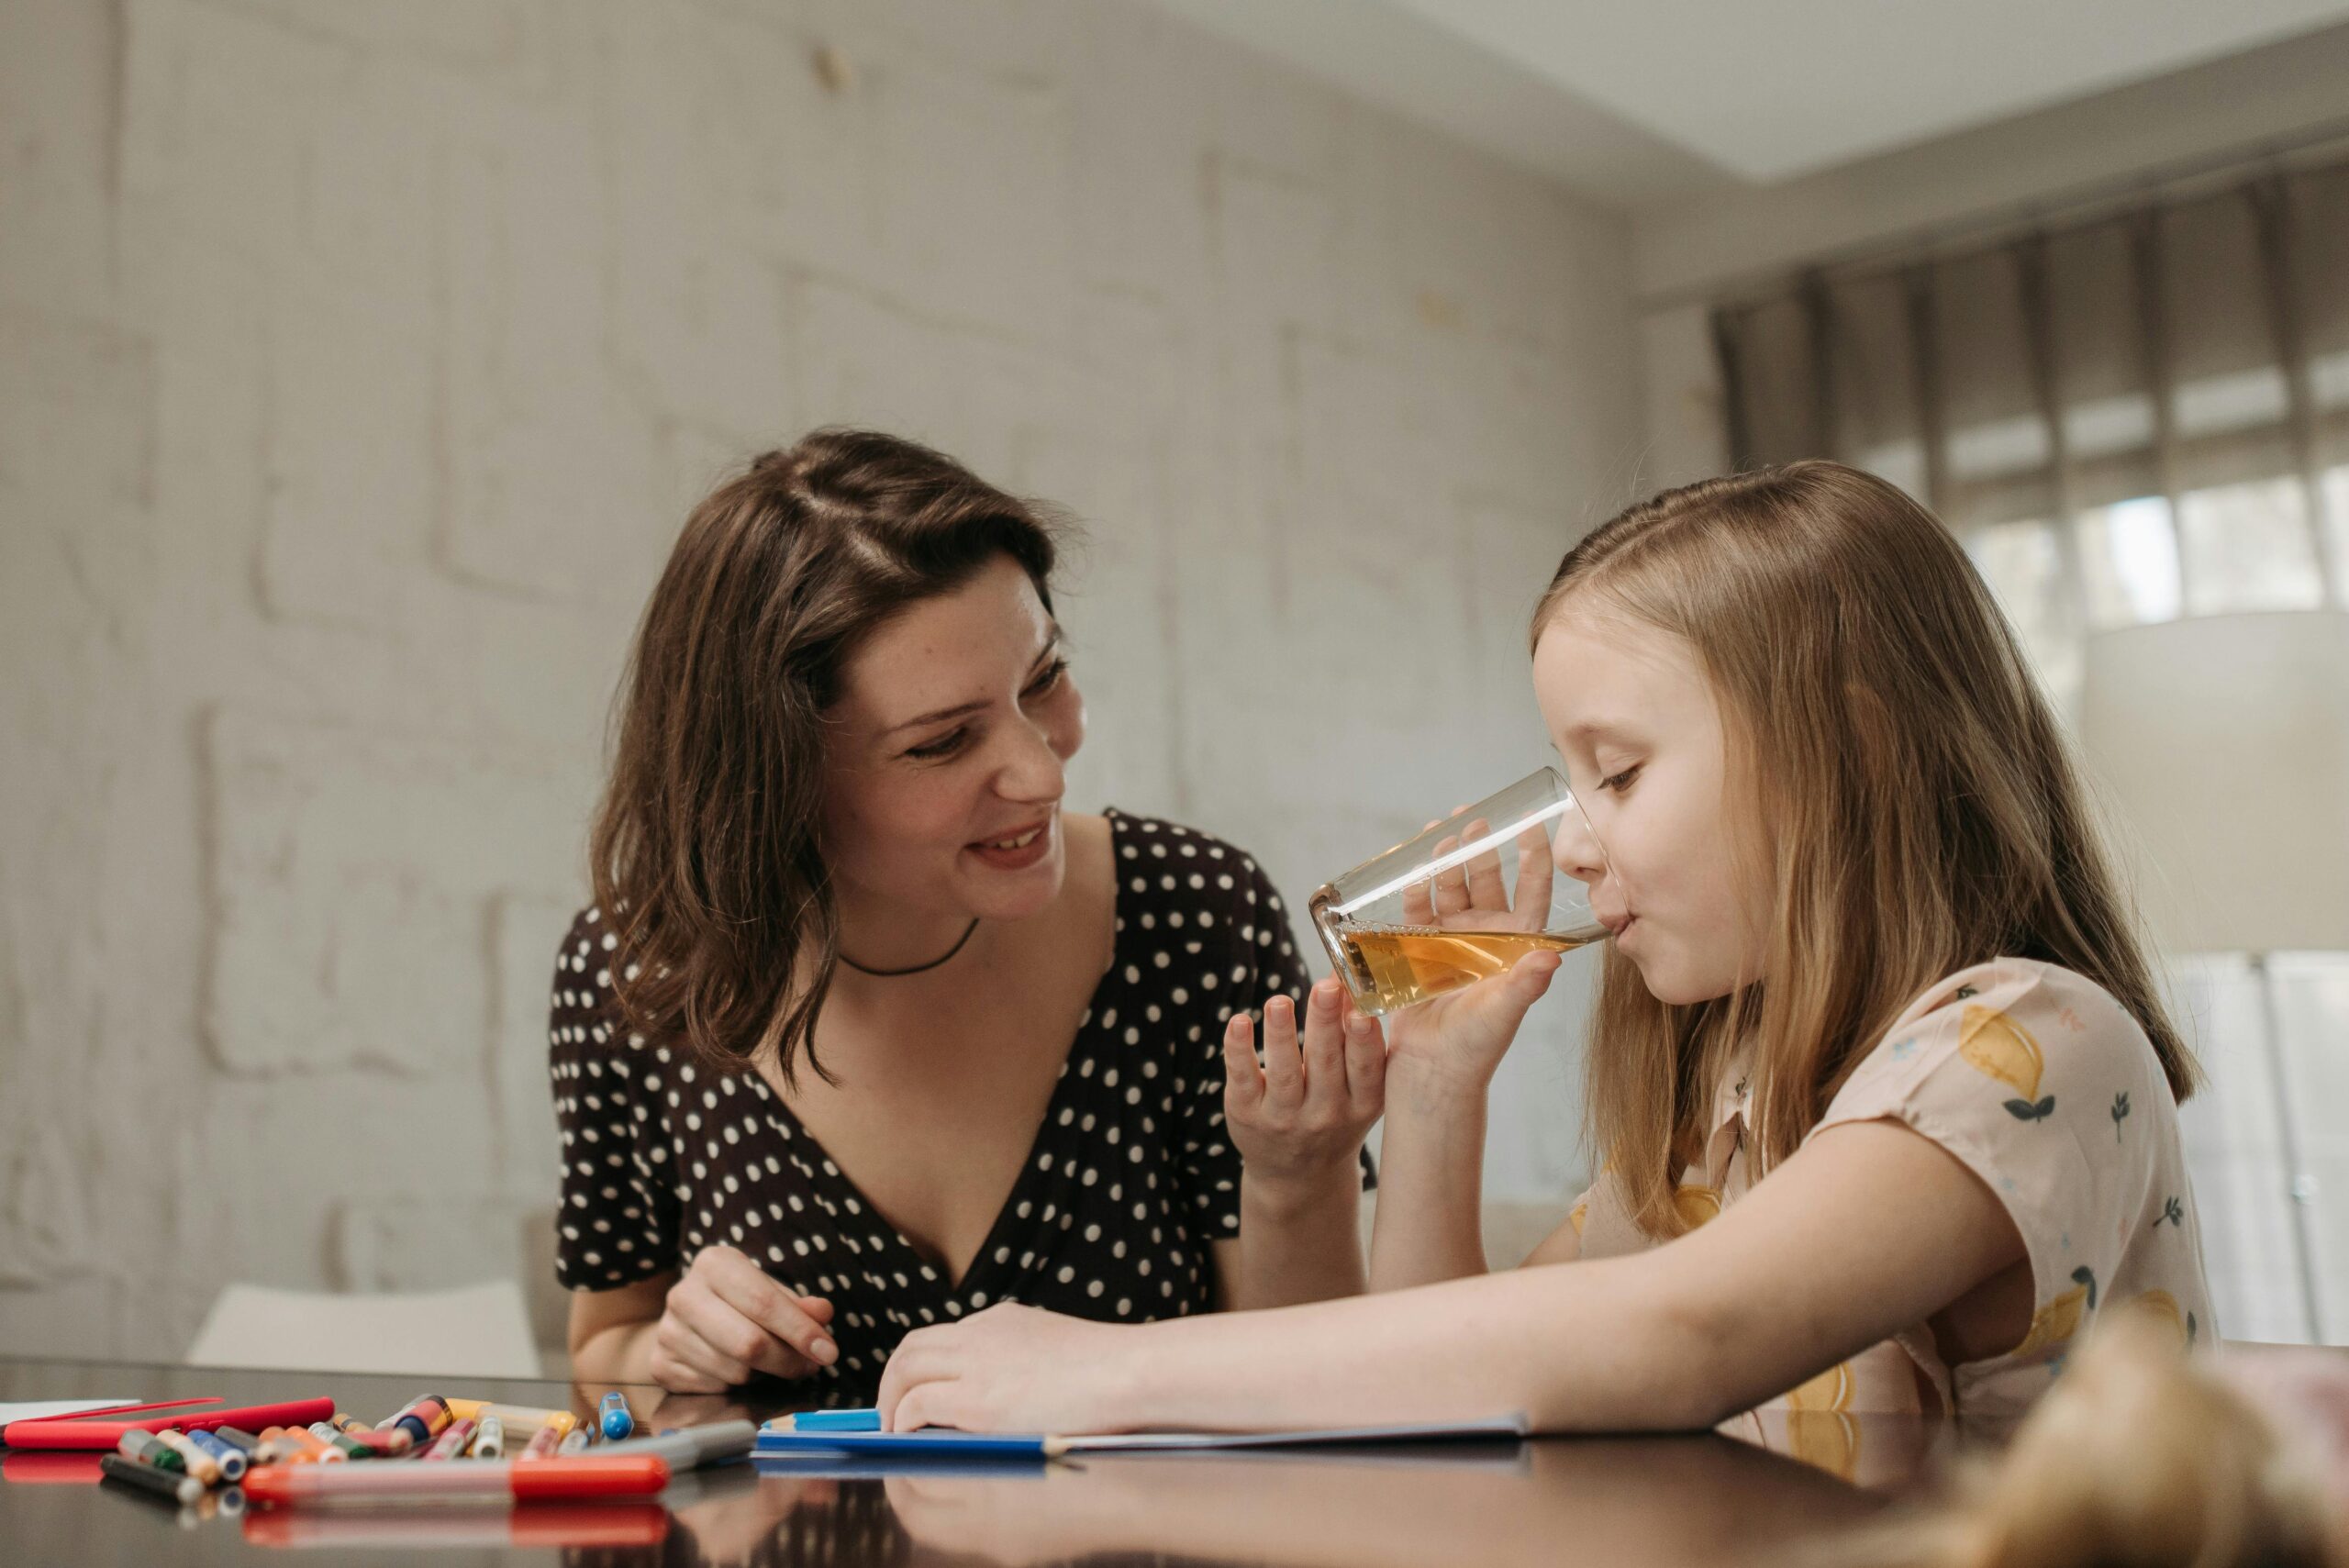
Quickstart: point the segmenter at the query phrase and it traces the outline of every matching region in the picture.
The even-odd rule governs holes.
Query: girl
[[[1537,1430],[1702,1427],[1780,1396],[1798,1409],[1922,1409],[1998,1422],[2030,1407],[2092,1321],[2119,1310],[2156,1318],[2179,1344],[2215,1339],[2176,1119],[2196,1068],[2163,1010],[2055,724],[1986,589],[1945,529],[1891,484],[1834,463],[1809,462],[1694,484],[1631,508],[1568,552],[1533,620],[1533,681],[1542,715],[1591,821],[1555,848],[1612,932],[1593,1039],[1590,1107],[1603,1174],[1519,1272],[1484,1275],[1476,1225],[1485,1091],[1500,1056],[1559,961],[1531,955],[1508,974],[1397,1015],[1387,1029],[1386,1167],[1370,1273],[1375,1295],[1248,1318],[1130,1329],[1007,1310],[910,1337],[891,1360],[880,1396],[890,1424],[1052,1429],[1340,1426],[1525,1414]],[[1232,1106],[1246,1106],[1253,1075],[1235,1071]]]
[[[1280,898],[1247,855],[1197,830],[1141,817],[1063,812],[1064,766],[1083,740],[1085,715],[1052,610],[1052,533],[1041,514],[929,449],[874,432],[819,431],[723,483],[690,517],[644,617],[620,715],[618,755],[593,840],[596,904],[577,917],[558,955],[551,1063],[564,1157],[557,1273],[574,1291],[570,1338],[577,1378],[715,1392],[760,1373],[819,1376],[843,1397],[870,1397],[884,1357],[906,1331],[1017,1298],[1116,1322],[1307,1300],[1362,1289],[1357,1156],[1378,1102],[1379,1051],[1316,1057],[1310,1087],[1293,1047],[1250,1109],[1225,1123],[1218,1026],[1234,1006],[1289,1021],[1296,963]],[[1334,1037],[1335,999],[1325,995],[1317,1040]]]

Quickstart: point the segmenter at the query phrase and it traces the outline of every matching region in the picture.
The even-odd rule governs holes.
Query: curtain
[[[2328,155],[2275,163],[2159,199],[1906,256],[1811,270],[1713,311],[1730,449],[1737,467],[1825,455],[1882,473],[1930,504],[1961,537],[2029,644],[2054,698],[2068,711],[2077,697],[2083,639],[2094,629],[2185,615],[2336,605],[2349,587],[2349,154],[2336,145]]]

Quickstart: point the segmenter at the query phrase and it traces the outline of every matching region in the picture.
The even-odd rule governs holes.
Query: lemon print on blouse
[[[1709,1187],[1691,1184],[1676,1189],[1674,1201],[1675,1209],[1684,1225],[1692,1231],[1720,1213],[1721,1206],[1719,1192]]]
[[[2093,1311],[2096,1304],[2096,1284],[2093,1271],[2084,1266],[2073,1273],[2074,1285],[2034,1312],[2027,1335],[2009,1355],[2021,1359],[2064,1345],[2076,1334],[2087,1312]]]
[[[2199,1326],[2192,1313],[2183,1309],[2174,1296],[2165,1291],[2154,1289],[2131,1299],[2121,1310],[2162,1324],[2173,1332],[2180,1350],[2190,1349],[2199,1336]]]
[[[1589,1204],[1586,1198],[1574,1205],[1567,1218],[1578,1238],[1584,1234],[1586,1223]]]
[[[1967,1005],[1961,1013],[1959,1050],[1962,1058],[1981,1073],[2018,1091],[2021,1097],[2005,1101],[2005,1108],[2020,1121],[2045,1120],[2054,1109],[2055,1096],[2038,1096],[2044,1068],[2043,1054],[2032,1037],[2002,1010],[1977,1005]]]

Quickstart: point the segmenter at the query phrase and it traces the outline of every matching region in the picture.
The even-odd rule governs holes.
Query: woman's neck
[[[974,917],[969,914],[933,909],[917,909],[871,901],[853,901],[843,896],[840,905],[840,951],[844,961],[843,974],[880,980],[895,977],[888,972],[919,972],[947,967],[948,956],[974,936]]]

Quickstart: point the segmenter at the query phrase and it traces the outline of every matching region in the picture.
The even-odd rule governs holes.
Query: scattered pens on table
[[[624,1395],[618,1391],[611,1391],[604,1395],[599,1404],[598,1426],[604,1440],[617,1441],[629,1438],[634,1428],[634,1420]]]

